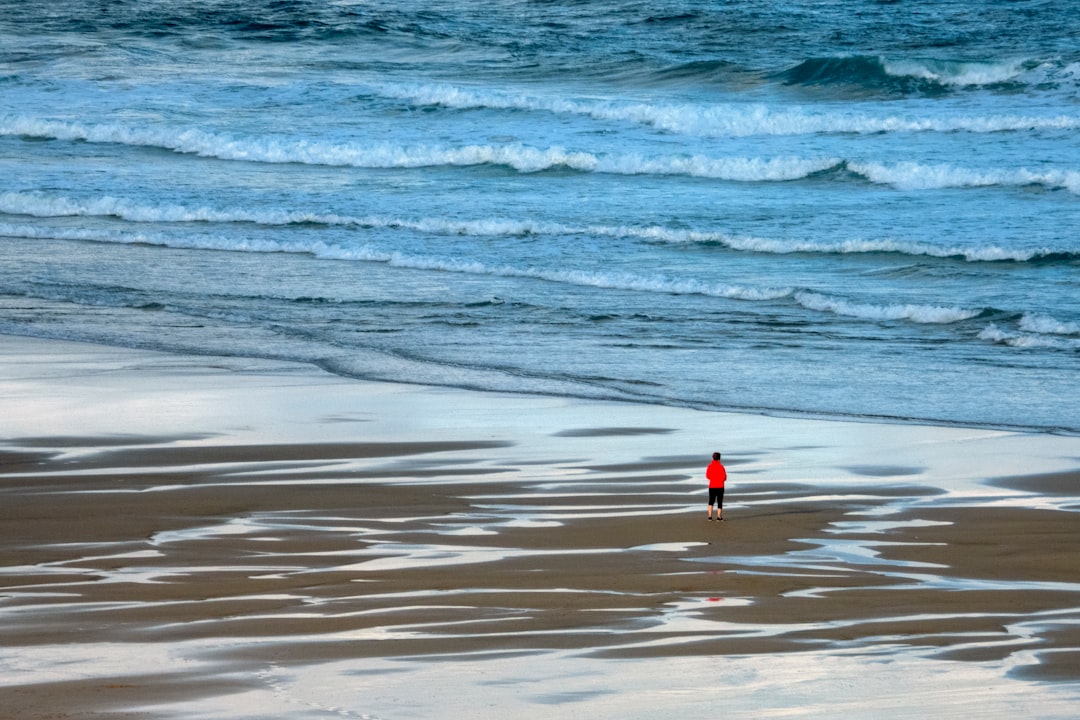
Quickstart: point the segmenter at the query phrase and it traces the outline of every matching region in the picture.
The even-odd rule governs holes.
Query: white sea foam
[[[807,253],[846,254],[890,253],[941,258],[962,258],[971,262],[1024,261],[1050,253],[1050,249],[1032,250],[1005,249],[999,246],[972,247],[952,246],[940,246],[926,243],[888,239],[855,239],[831,242],[791,239],[778,239],[742,236],[732,236],[709,233],[685,234],[674,236],[669,241],[678,242],[714,242],[736,250],[776,254]]]
[[[599,99],[580,99],[475,89],[443,84],[386,84],[372,86],[375,92],[385,97],[404,100],[420,105],[430,105],[461,109],[505,109],[587,116],[598,120],[642,124],[669,132],[708,137],[742,137],[756,135],[796,135],[826,133],[941,132],[965,131],[979,133],[1080,128],[1080,115],[979,115],[943,117],[876,115],[844,111],[823,111],[797,107],[781,110],[762,104],[714,103],[710,104],[618,102]],[[999,74],[1004,70],[979,70],[976,63],[951,75],[957,84],[975,84],[979,72]],[[896,71],[930,72],[928,66],[910,67],[895,65]]]
[[[1038,349],[1043,348],[1080,351],[1080,338],[1072,338],[1036,333],[1011,332],[1001,328],[995,324],[991,324],[978,334],[980,339],[1013,347],[1028,349]]]
[[[991,85],[1018,80],[1026,71],[1024,61],[1014,60],[998,62],[950,61],[928,59],[882,60],[882,65],[888,74],[900,77],[912,77],[935,82],[945,85],[962,87]]]
[[[900,189],[915,190],[974,187],[1041,185],[1050,188],[1064,188],[1075,194],[1080,194],[1080,172],[1068,170],[1033,171],[1025,168],[977,170],[944,164],[927,165],[914,162],[902,162],[891,164],[872,162],[847,162],[848,169],[875,183],[891,185]]]
[[[695,177],[751,182],[796,180],[838,166],[842,161],[837,158],[809,158],[785,157],[768,159],[754,158],[711,158],[703,156],[649,158],[637,155],[608,156],[598,160],[593,169],[598,172],[618,174],[684,175]]]
[[[854,239],[831,242],[794,239],[781,239],[731,235],[727,233],[652,226],[583,226],[507,218],[482,218],[474,220],[461,220],[446,218],[400,218],[369,215],[361,216],[266,209],[251,210],[140,203],[130,199],[108,196],[80,200],[38,192],[0,192],[0,213],[44,218],[55,217],[113,217],[135,223],[249,223],[274,226],[298,224],[313,224],[352,227],[412,230],[425,233],[485,237],[547,235],[569,236],[574,235],[637,239],[652,243],[685,244],[714,244],[740,251],[773,254],[811,253],[835,254],[891,253],[942,258],[962,258],[968,261],[1026,261],[1053,253],[1052,248],[1028,249],[1008,249],[993,245],[981,247],[945,246],[889,239]]]
[[[808,291],[799,291],[794,294],[794,300],[808,309],[868,320],[904,320],[925,324],[947,324],[962,321],[979,315],[981,310],[914,304],[893,304],[883,305],[853,302]]]
[[[154,147],[225,160],[271,163],[291,163],[380,169],[494,165],[510,167],[519,172],[530,173],[563,168],[577,171],[627,175],[676,175],[749,182],[794,180],[839,165],[840,158],[714,158],[701,155],[652,157],[639,154],[600,154],[557,147],[537,148],[518,143],[502,145],[468,145],[460,147],[445,147],[424,145],[408,146],[385,144],[331,143],[269,136],[245,138],[193,129],[136,128],[115,124],[67,123],[26,118],[0,119],[0,134]]]
[[[355,249],[335,247],[318,252],[320,256],[338,259],[349,259],[386,263],[397,267],[507,277],[529,278],[572,285],[639,292],[685,295],[698,295],[738,300],[767,301],[786,297],[794,291],[790,288],[764,288],[710,283],[692,279],[681,279],[662,276],[648,276],[631,273],[575,270],[554,270],[505,266],[492,266],[476,261],[420,256],[366,247]]]
[[[705,296],[739,300],[764,301],[786,297],[793,292],[793,288],[766,288],[710,283],[698,280],[625,273],[494,266],[472,260],[416,255],[386,250],[370,246],[352,248],[320,242],[239,239],[212,235],[172,236],[134,232],[119,232],[84,229],[59,229],[0,223],[0,234],[12,237],[75,240],[129,244],[137,243],[189,249],[226,250],[245,252],[280,252],[303,253],[326,259],[378,262],[398,267],[467,274],[527,278],[572,285],[651,293]]]
[[[197,129],[132,127],[113,123],[91,124],[62,122],[19,117],[0,120],[0,134],[161,148],[183,153],[226,160],[268,163],[286,163],[373,168],[418,168],[442,165],[461,166],[492,164],[506,165],[523,172],[531,172],[558,167],[566,167],[587,171],[594,169],[597,157],[588,153],[569,152],[561,148],[536,149],[518,145],[503,146],[477,145],[454,148],[427,146],[410,147],[385,144],[314,142],[306,139],[267,136],[241,137]]]
[[[9,192],[0,194],[0,212],[44,218],[73,216],[86,217],[116,217],[130,222],[159,223],[207,222],[220,223],[250,223],[273,226],[297,224],[312,224],[383,228],[407,228],[425,232],[484,236],[571,233],[576,231],[563,225],[531,221],[495,218],[467,221],[440,218],[424,219],[393,218],[377,216],[352,216],[329,213],[314,213],[301,211],[218,209],[203,206],[194,208],[180,205],[144,204],[128,199],[109,196],[80,200],[37,192],[29,193]]]
[[[382,263],[397,267],[455,273],[533,279],[570,285],[623,291],[678,295],[696,295],[746,301],[772,301],[790,297],[807,309],[871,321],[900,320],[928,324],[946,324],[961,321],[979,315],[979,310],[912,304],[877,305],[856,303],[818,293],[786,287],[768,288],[711,283],[693,279],[641,275],[633,273],[577,270],[558,270],[488,265],[479,261],[408,254],[369,246],[350,248],[318,242],[313,243],[258,241],[237,242],[233,239],[202,235],[193,237],[173,238],[135,233],[104,233],[81,229],[59,231],[31,227],[0,224],[0,235],[86,240],[108,242],[155,244],[181,248],[227,250],[254,252],[290,252],[311,254],[319,258]]]
[[[283,243],[278,241],[203,234],[192,236],[176,236],[125,230],[119,231],[84,228],[62,228],[0,223],[0,236],[33,239],[73,240],[104,243],[153,245],[183,249],[214,250],[241,252],[279,252],[316,253],[319,246],[296,243]]]
[[[0,192],[0,212],[37,217],[63,217],[68,216],[115,217],[134,222],[262,222],[266,224],[283,224],[287,222],[301,222],[301,219],[290,219],[275,213],[220,212],[205,207],[193,208],[176,205],[145,205],[125,199],[107,196],[85,200],[78,200],[38,193]]]
[[[1080,323],[1074,322],[1063,322],[1049,316],[1027,313],[1021,319],[1019,325],[1021,330],[1027,332],[1048,335],[1080,335]]]
[[[1041,185],[1080,194],[1080,172],[1055,169],[1035,171],[1024,168],[975,170],[944,164],[932,165],[909,162],[889,164],[870,161],[847,161],[834,157],[717,158],[700,155],[647,156],[640,154],[608,154],[569,150],[560,147],[536,148],[521,144],[451,147],[319,142],[267,136],[245,138],[193,129],[136,128],[115,124],[81,124],[23,118],[0,119],[0,134],[154,147],[223,160],[269,163],[289,163],[381,169],[410,169],[441,166],[463,167],[493,165],[509,167],[524,174],[559,169],[621,175],[677,175],[741,182],[768,182],[796,180],[842,166],[872,182],[909,190],[971,187]]]

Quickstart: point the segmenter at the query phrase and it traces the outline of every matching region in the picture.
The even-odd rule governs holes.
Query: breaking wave
[[[1022,332],[1009,331],[992,323],[979,334],[980,339],[1021,349],[1052,349],[1072,351],[1080,351],[1080,338],[1064,337],[1059,334],[1044,334],[1036,331]]]
[[[283,164],[290,163],[380,169],[405,169],[444,166],[505,166],[523,174],[562,169],[579,172],[627,175],[684,176],[738,182],[785,182],[826,176],[830,172],[850,172],[870,182],[906,190],[1039,185],[1080,195],[1080,171],[1054,169],[1035,171],[1024,168],[975,170],[946,164],[930,165],[911,162],[885,163],[825,157],[717,158],[698,155],[647,156],[640,154],[609,154],[569,150],[560,147],[536,148],[520,144],[450,147],[318,142],[270,137],[241,138],[194,129],[134,128],[117,124],[88,124],[19,118],[0,120],[0,134],[42,138],[150,147],[223,160]]]
[[[922,324],[948,324],[970,319],[982,314],[983,310],[975,310],[960,308],[915,304],[891,304],[885,305],[857,303],[812,292],[800,291],[794,294],[794,298],[799,304],[808,309],[844,316],[875,321],[889,321],[904,320]]]
[[[135,128],[117,124],[87,124],[18,118],[0,121],[0,134],[52,139],[119,144],[167,149],[175,152],[225,160],[283,164],[289,163],[381,169],[402,169],[444,166],[506,166],[524,174],[558,169],[622,175],[674,175],[748,182],[796,180],[838,166],[838,158],[712,158],[701,155],[651,157],[639,154],[603,154],[570,150],[560,147],[538,148],[520,144],[495,145],[491,144],[454,147],[317,142],[307,140],[266,137],[243,138],[195,129]]]
[[[317,241],[240,240],[210,235],[173,237],[159,234],[102,232],[86,229],[59,230],[0,224],[0,234],[17,237],[63,239],[130,244],[137,243],[179,248],[249,252],[277,252],[302,253],[325,259],[383,263],[394,267],[455,273],[515,278],[528,278],[569,285],[624,291],[677,295],[695,295],[745,301],[775,301],[790,299],[805,309],[870,321],[905,321],[921,324],[948,324],[972,318],[983,312],[979,310],[912,304],[866,304],[790,287],[755,287],[706,282],[698,279],[620,272],[490,265],[479,261],[412,254],[382,249],[373,246],[349,247]]]
[[[373,94],[424,106],[436,106],[460,110],[481,109],[514,110],[587,116],[595,120],[641,124],[672,133],[706,137],[786,136],[812,134],[872,134],[892,132],[957,132],[988,133],[1008,131],[1065,130],[1080,128],[1080,115],[961,115],[941,117],[922,117],[910,115],[876,115],[837,109],[822,110],[796,107],[779,110],[764,104],[725,103],[708,104],[619,102],[597,99],[576,99],[435,84],[385,84],[372,86]]]
[[[993,86],[1022,83],[1024,76],[1032,69],[1026,61],[1010,60],[997,62],[959,61],[924,58],[912,58],[901,60],[890,60],[883,57],[853,55],[847,56],[814,58],[808,59],[778,74],[778,78],[787,84],[809,86],[851,86],[863,89],[901,94],[916,93],[939,93],[952,89]]]
[[[372,215],[362,216],[267,209],[249,210],[145,204],[127,199],[107,196],[82,200],[36,192],[28,193],[0,193],[0,213],[44,218],[65,217],[112,217],[134,223],[248,223],[270,226],[300,225],[304,224],[349,227],[411,230],[424,233],[484,237],[519,237],[537,235],[630,238],[650,243],[714,245],[735,251],[768,254],[859,254],[882,253],[982,262],[1074,261],[1079,257],[1075,251],[1045,247],[1036,249],[1006,248],[995,245],[971,247],[889,239],[854,239],[831,242],[827,241],[766,238],[734,235],[727,233],[652,226],[577,225],[508,218],[461,220],[446,218],[398,218]],[[7,225],[7,235],[16,234],[17,226]]]
[[[904,190],[919,190],[1002,186],[1007,187],[1017,187],[1037,185],[1052,189],[1066,189],[1073,194],[1080,194],[1080,172],[1063,170],[1033,171],[1025,168],[1009,169],[976,170],[944,164],[930,165],[911,162],[902,162],[893,164],[848,162],[847,169],[876,184],[886,184]]]
[[[1080,323],[1060,321],[1050,316],[1028,313],[1021,318],[1019,325],[1022,331],[1047,335],[1080,335]]]

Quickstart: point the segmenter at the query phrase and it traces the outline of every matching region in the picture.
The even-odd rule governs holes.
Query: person
[[[717,509],[717,521],[723,521],[722,508],[727,472],[721,461],[721,453],[715,451],[712,456],[712,462],[707,466],[706,475],[709,482],[709,497],[707,511],[707,520],[713,521],[712,508],[715,501]]]

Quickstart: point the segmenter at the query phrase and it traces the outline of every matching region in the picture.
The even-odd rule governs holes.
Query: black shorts
[[[724,487],[709,487],[709,498],[708,505],[716,504],[718,508],[722,506],[724,494]]]

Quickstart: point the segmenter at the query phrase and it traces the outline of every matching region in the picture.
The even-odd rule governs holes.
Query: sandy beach
[[[4,336],[0,349],[0,718],[467,718],[906,717],[1075,718],[1080,695],[1080,438],[993,430],[783,418],[355,381],[284,362],[173,355]],[[722,451],[730,475],[724,523],[706,522],[704,469],[713,450]]]

